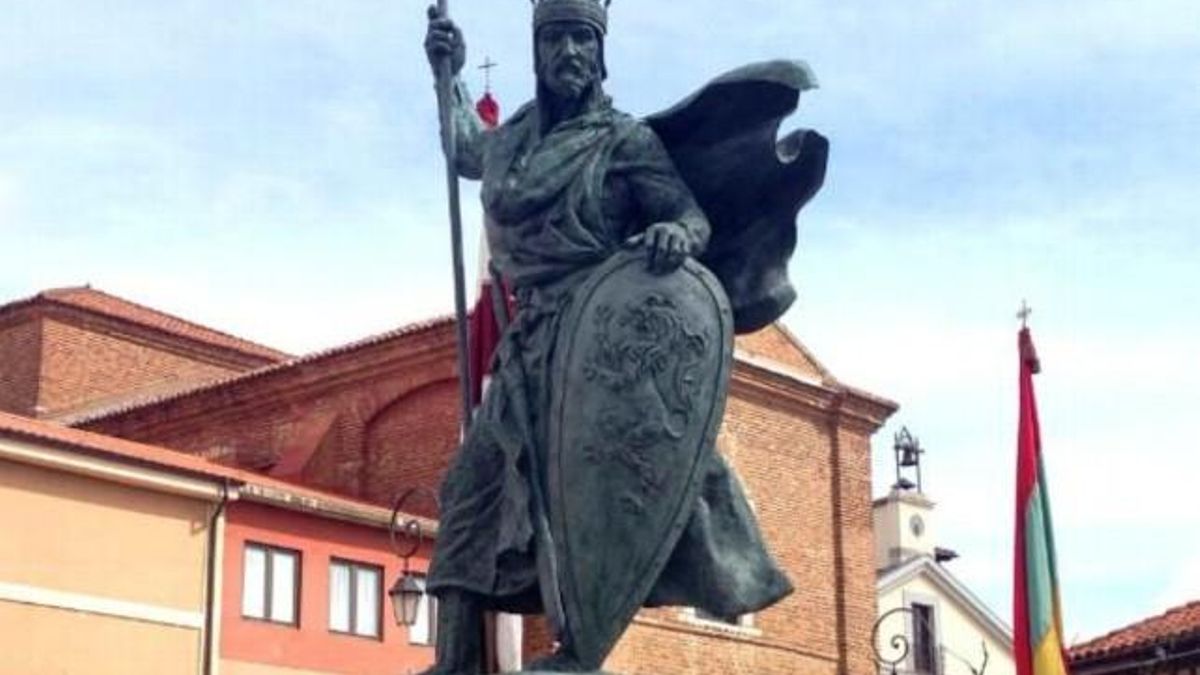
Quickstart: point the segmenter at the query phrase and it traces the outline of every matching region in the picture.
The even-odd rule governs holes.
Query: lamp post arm
[[[942,652],[956,659],[969,669],[972,675],[984,675],[989,661],[989,653],[986,646],[986,642],[981,639],[982,661],[977,669],[969,660],[948,647],[944,645],[940,645]]]

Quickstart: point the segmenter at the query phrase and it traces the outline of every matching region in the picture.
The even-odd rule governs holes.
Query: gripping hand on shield
[[[703,248],[703,243],[688,230],[681,222],[658,222],[647,228],[645,232],[631,237],[626,241],[626,245],[631,248],[642,247],[646,251],[648,268],[655,273],[664,274],[678,269],[688,257],[699,255]]]

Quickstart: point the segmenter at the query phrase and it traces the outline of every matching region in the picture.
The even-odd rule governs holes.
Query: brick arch
[[[385,406],[366,423],[364,438],[366,464],[365,468],[364,495],[368,500],[388,504],[399,491],[415,486],[427,487],[436,491],[451,462],[459,440],[459,392],[457,379],[446,379],[407,392]],[[411,510],[422,512],[429,510],[423,500],[413,499]]]

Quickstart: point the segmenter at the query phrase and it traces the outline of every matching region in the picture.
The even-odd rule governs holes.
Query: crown
[[[586,23],[596,29],[600,35],[605,35],[607,31],[607,9],[612,0],[532,0],[534,7],[534,16],[533,20],[535,33],[542,26],[548,23],[555,22],[574,21]]]

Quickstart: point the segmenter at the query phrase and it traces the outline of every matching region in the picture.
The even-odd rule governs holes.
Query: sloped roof
[[[1115,630],[1068,649],[1071,662],[1079,662],[1119,656],[1168,642],[1200,637],[1200,599],[1168,610],[1161,614]]]
[[[174,450],[53,424],[7,413],[0,411],[0,437],[9,436],[85,453],[90,455],[226,484],[240,492],[243,498],[284,508],[352,522],[387,527],[392,517],[390,510],[376,504],[312,488],[305,485],[219,464],[197,456]],[[425,518],[415,517],[421,524],[423,533],[436,534],[436,523]]]
[[[830,373],[797,337],[782,324],[777,322],[753,333],[737,336],[735,343],[737,350],[751,359],[763,359],[820,382],[825,383],[835,380]]]
[[[45,290],[31,297],[0,306],[0,314],[39,304],[48,304],[68,307],[134,324],[215,347],[234,351],[276,363],[292,357],[287,353],[228,334],[87,286],[79,286]]]
[[[190,388],[149,397],[121,402],[111,407],[88,411],[77,417],[59,420],[70,426],[83,426],[140,410],[183,399],[202,396],[206,393],[292,370],[304,365],[319,362],[345,354],[428,330],[453,324],[453,317],[438,317],[433,319],[415,323],[339,346],[297,357],[249,371],[206,382]]]
[[[945,593],[947,597],[954,600],[971,615],[1001,643],[1007,645],[1011,649],[1013,637],[1011,628],[959,580],[943,566],[927,555],[920,555],[900,564],[882,571],[878,574],[876,584],[877,594],[882,594],[897,588],[918,576],[924,576]]]

